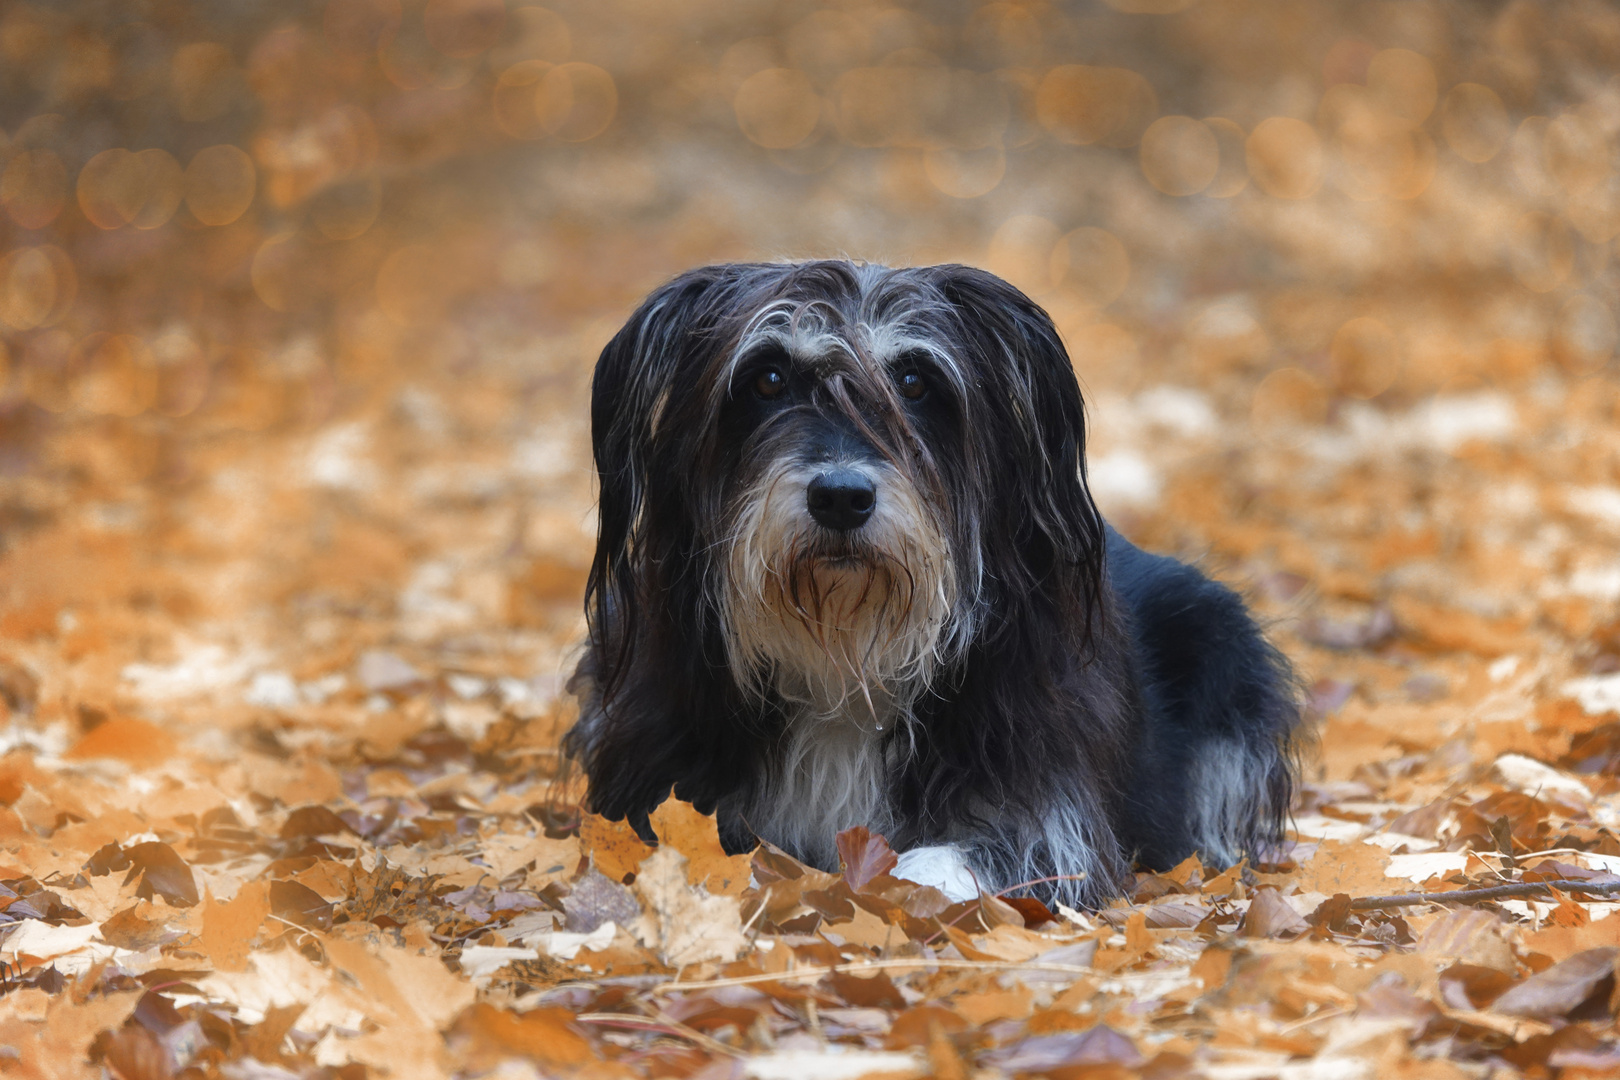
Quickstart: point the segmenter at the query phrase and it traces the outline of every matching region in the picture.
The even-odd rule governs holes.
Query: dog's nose
[[[870,517],[874,509],[876,492],[873,483],[861,473],[847,469],[835,469],[817,475],[807,486],[807,505],[812,518],[823,527],[842,532],[853,530],[863,525]]]

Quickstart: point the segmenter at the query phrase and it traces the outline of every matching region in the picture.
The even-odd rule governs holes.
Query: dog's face
[[[1083,485],[1083,413],[1073,371],[1048,318],[1021,293],[988,274],[959,266],[907,270],[824,262],[711,267],[684,276],[652,295],[603,353],[593,389],[593,439],[602,486],[600,539],[591,582],[593,630],[609,683],[632,663],[654,615],[669,620],[659,632],[715,642],[740,692],[797,701],[823,714],[884,716],[906,708],[984,634],[1002,632],[1012,605],[1087,605],[1098,589],[1102,526]]]
[[[974,507],[947,498],[944,471],[960,473],[964,439],[948,353],[904,327],[839,320],[837,310],[784,300],[752,317],[724,365],[717,431],[723,487],[716,588],[733,669],[755,690],[768,686],[823,713],[839,713],[854,694],[880,724],[885,713],[925,687],[972,619],[952,538],[972,532],[955,518]]]

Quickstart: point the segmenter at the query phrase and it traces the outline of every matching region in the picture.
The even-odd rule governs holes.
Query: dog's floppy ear
[[[1071,362],[1049,315],[1018,289],[986,271],[950,264],[935,268],[937,288],[960,318],[969,369],[981,392],[971,404],[987,412],[977,423],[971,415],[966,420],[981,449],[980,472],[992,478],[986,539],[1012,538],[1018,546],[1024,581],[1004,578],[1004,584],[1022,595],[1008,598],[1016,602],[1044,595],[1066,605],[1079,605],[1087,616],[1080,633],[1088,638],[1100,609],[1106,527],[1087,489],[1084,458],[1085,420],[1082,399]]]
[[[600,482],[598,542],[587,586],[586,611],[599,655],[601,689],[609,695],[622,676],[636,635],[641,593],[636,572],[661,554],[646,550],[645,522],[652,513],[679,513],[679,480],[672,472],[683,457],[674,444],[695,434],[667,422],[678,388],[699,378],[718,322],[731,308],[735,291],[751,269],[743,265],[720,265],[689,271],[653,292],[604,348],[593,375],[591,410],[593,454]],[[663,521],[660,535],[680,535],[682,522]]]

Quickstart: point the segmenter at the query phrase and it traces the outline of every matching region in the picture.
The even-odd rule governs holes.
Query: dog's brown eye
[[[781,395],[786,387],[786,379],[782,372],[775,368],[766,368],[757,375],[754,384],[755,391],[758,396],[765,399],[773,399]]]
[[[916,400],[922,398],[927,388],[923,375],[914,370],[906,372],[899,376],[898,385],[901,395],[910,400]]]

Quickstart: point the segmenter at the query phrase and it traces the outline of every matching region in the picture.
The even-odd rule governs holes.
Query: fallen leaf
[[[480,1002],[471,1006],[455,1021],[455,1034],[502,1054],[517,1054],[553,1068],[571,1068],[591,1063],[596,1057],[589,1042],[574,1025],[572,1014],[566,1009],[555,1007],[540,1007],[516,1014]]]
[[[71,760],[82,760],[98,758],[115,758],[141,768],[153,767],[177,753],[178,743],[171,732],[154,724],[127,716],[113,715],[93,728],[64,753],[64,757]]]
[[[1039,1073],[1070,1066],[1089,1065],[1117,1065],[1132,1069],[1144,1061],[1132,1040],[1107,1026],[1098,1025],[1085,1031],[1032,1037],[986,1055],[986,1060],[1008,1073]]]
[[[883,836],[872,834],[865,826],[855,826],[838,834],[836,841],[840,859],[841,871],[850,888],[857,892],[864,890],[873,880],[895,868],[900,861]]]
[[[245,884],[229,903],[219,902],[209,893],[205,895],[202,906],[202,929],[199,939],[199,945],[217,970],[237,972],[246,970],[249,951],[261,925],[271,912],[270,882],[257,881]]]
[[[1496,999],[1492,1007],[1496,1012],[1541,1019],[1567,1015],[1584,1002],[1604,980],[1612,980],[1615,972],[1615,958],[1620,955],[1620,948],[1607,947],[1588,950],[1577,954],[1513,986]]]
[[[746,942],[741,932],[739,901],[730,896],[700,896],[687,882],[685,856],[671,847],[660,847],[641,863],[634,886],[648,912],[634,924],[636,936],[671,966],[678,967],[706,960],[732,961]]]
[[[1310,930],[1309,923],[1275,889],[1261,888],[1255,892],[1239,926],[1238,936],[1250,938],[1291,937]]]
[[[593,868],[580,878],[562,902],[566,916],[566,927],[570,932],[589,933],[610,922],[628,926],[641,915],[641,905],[630,888],[619,884]]]
[[[199,896],[190,866],[166,843],[153,841],[137,844],[123,851],[131,865],[124,882],[125,886],[138,877],[137,896],[149,900],[158,895],[176,906],[192,906],[198,902]]]
[[[598,815],[586,814],[581,821],[579,840],[581,852],[589,856],[597,870],[615,882],[624,882],[654,850],[643,842],[626,821],[610,821]]]
[[[671,844],[686,857],[689,880],[693,885],[701,885],[714,895],[740,896],[749,885],[753,853],[730,856],[725,853],[719,838],[716,817],[699,813],[692,805],[670,796],[651,815],[651,825],[661,844]]]

